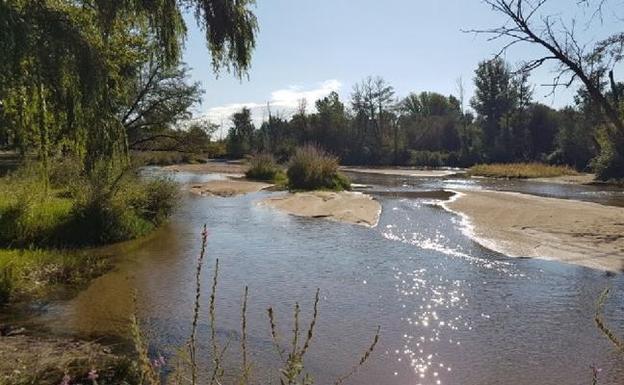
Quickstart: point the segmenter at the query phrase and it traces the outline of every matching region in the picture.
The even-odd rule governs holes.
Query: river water
[[[330,383],[354,365],[373,338],[377,325],[381,326],[381,338],[370,360],[347,383],[371,385],[438,384],[591,384],[591,363],[601,368],[601,384],[624,384],[624,359],[596,329],[593,319],[596,299],[604,288],[611,287],[614,295],[606,303],[605,318],[619,332],[624,334],[624,277],[572,265],[529,259],[511,259],[483,248],[464,235],[460,218],[436,205],[436,194],[414,193],[460,187],[491,188],[594,201],[605,204],[623,205],[623,192],[588,186],[566,186],[541,183],[477,181],[459,178],[429,179],[353,174],[357,182],[371,185],[369,191],[384,207],[378,226],[372,229],[317,219],[296,218],[256,204],[258,200],[275,193],[263,192],[230,198],[211,198],[182,193],[179,210],[168,224],[146,239],[107,248],[98,252],[119,256],[117,269],[99,278],[72,300],[48,304],[36,320],[58,333],[98,336],[118,333],[126,327],[136,293],[138,314],[150,332],[153,349],[170,354],[172,347],[183,343],[188,337],[194,292],[194,278],[202,224],[206,224],[209,232],[198,339],[203,360],[209,361],[210,349],[207,303],[214,259],[220,259],[220,275],[217,298],[217,335],[221,344],[230,343],[230,362],[235,362],[240,335],[240,309],[244,286],[249,286],[248,325],[248,344],[256,380],[275,380],[276,353],[272,345],[266,310],[271,305],[276,311],[279,332],[289,342],[294,302],[302,305],[301,323],[309,322],[315,289],[321,288],[318,323],[312,345],[305,358],[306,368],[320,384]],[[183,183],[199,182],[222,176],[178,173],[172,176]]]

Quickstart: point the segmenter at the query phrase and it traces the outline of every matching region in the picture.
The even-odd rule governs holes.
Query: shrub
[[[46,193],[45,185],[39,168],[34,165],[28,164],[6,177],[0,182],[0,246],[22,247],[40,243],[50,243],[55,236],[56,230],[66,222],[70,215],[73,205],[72,201],[56,190]]]
[[[75,176],[73,180],[66,180],[64,188],[59,187],[46,193],[43,180],[27,167],[0,181],[0,247],[45,247],[54,246],[71,247],[81,245],[101,244],[131,239],[145,234],[164,221],[174,210],[177,187],[172,181],[164,179],[144,180],[131,171],[122,172],[108,165],[96,165],[90,176],[82,175]]]
[[[591,167],[595,170],[597,179],[603,181],[620,179],[624,179],[624,156],[621,148],[618,148],[610,137],[606,130],[599,131],[598,140],[600,147],[600,153],[591,163]]]
[[[48,289],[57,285],[72,284],[81,284],[105,271],[110,268],[110,259],[96,257],[80,252],[40,250],[0,250],[0,304],[21,296],[35,297],[46,294]]]
[[[94,170],[91,176],[85,179],[81,189],[75,193],[76,203],[72,212],[71,219],[62,231],[61,240],[72,245],[95,244],[103,244],[132,239],[146,234],[160,224],[173,212],[177,190],[175,183],[165,178],[146,181],[142,180],[134,173],[130,171],[117,171],[107,165],[101,165]]]
[[[289,167],[287,172],[288,180],[288,187],[292,190],[304,190],[327,189],[339,191],[351,189],[349,180],[338,172],[338,159],[315,146],[307,145],[296,150],[289,163]]]
[[[267,153],[259,153],[250,158],[249,163],[249,169],[246,171],[245,176],[250,179],[262,181],[276,182],[284,181],[285,175],[282,169],[276,162],[273,156]]]

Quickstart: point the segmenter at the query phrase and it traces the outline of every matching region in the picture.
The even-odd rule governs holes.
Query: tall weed
[[[288,179],[288,187],[292,190],[311,190],[324,189],[340,191],[350,189],[350,183],[348,179],[338,172],[338,158],[334,157],[318,147],[311,145],[307,145],[296,150],[294,155],[290,160],[287,173]]]

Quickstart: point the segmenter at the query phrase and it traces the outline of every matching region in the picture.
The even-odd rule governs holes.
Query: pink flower
[[[165,365],[166,361],[164,357],[162,355],[152,361],[152,366],[155,368],[159,368]]]
[[[88,373],[88,377],[87,378],[92,381],[96,381],[99,376],[96,370],[95,369],[91,369]]]

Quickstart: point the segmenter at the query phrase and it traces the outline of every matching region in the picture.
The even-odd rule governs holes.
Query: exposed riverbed
[[[184,341],[188,334],[193,298],[193,281],[201,227],[205,222],[209,230],[207,265],[203,287],[208,288],[213,259],[220,258],[221,270],[218,297],[218,334],[223,343],[229,339],[236,346],[240,324],[240,306],[244,285],[249,285],[249,343],[257,377],[266,378],[277,358],[270,341],[266,307],[274,306],[283,336],[290,331],[292,306],[298,300],[303,306],[303,318],[307,320],[315,289],[321,287],[320,314],[314,341],[306,359],[307,369],[314,374],[318,383],[330,383],[354,364],[371,339],[377,325],[381,325],[381,340],[368,364],[352,379],[352,383],[369,385],[386,384],[591,384],[590,363],[602,367],[601,384],[621,384],[624,380],[624,361],[593,325],[595,301],[605,286],[614,288],[606,307],[606,319],[620,333],[624,333],[624,276],[561,263],[531,259],[512,259],[483,248],[463,233],[461,218],[433,203],[448,198],[442,189],[464,188],[505,190],[624,206],[624,193],[614,188],[508,181],[474,180],[459,178],[422,178],[354,173],[355,182],[371,186],[365,191],[381,203],[382,214],[375,229],[319,219],[295,217],[257,203],[277,193],[263,191],[227,198],[198,196],[189,192],[182,194],[179,209],[170,223],[145,240],[106,251],[120,255],[118,269],[101,277],[72,300],[50,303],[32,321],[58,332],[86,336],[111,335],[123,330],[132,308],[132,293],[138,293],[138,314],[153,331],[155,346],[164,351]],[[217,174],[172,173],[179,182],[189,184],[223,178]],[[207,315],[205,310],[200,320],[199,339],[209,352]]]

